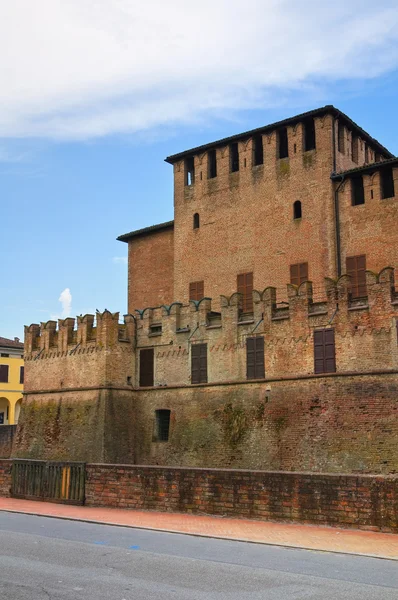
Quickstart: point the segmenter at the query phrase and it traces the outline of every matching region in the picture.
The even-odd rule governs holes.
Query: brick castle
[[[25,395],[14,447],[14,456],[105,462],[259,469],[388,473],[398,470],[398,347],[397,343],[398,297],[393,277],[398,260],[398,197],[398,159],[335,107],[329,106],[166,158],[174,167],[174,220],[119,236],[128,246],[128,313],[121,322],[118,313],[104,312],[77,318],[55,321],[25,327]]]

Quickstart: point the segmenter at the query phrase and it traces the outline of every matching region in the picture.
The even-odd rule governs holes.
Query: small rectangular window
[[[351,198],[353,206],[365,204],[365,198],[364,191],[363,180],[362,176],[351,177]]]
[[[154,383],[154,348],[147,348],[145,349],[141,349],[139,356],[140,360],[139,371],[139,387],[153,387]]]
[[[22,365],[20,368],[20,379],[19,383],[22,384],[24,383],[24,368]]]
[[[162,324],[159,324],[158,323],[150,325],[150,334],[153,335],[160,335],[162,332]]]
[[[0,353],[0,357],[8,358],[9,356],[9,354],[7,353]]]
[[[216,154],[216,150],[210,150],[208,153],[208,179],[211,179],[217,177],[217,165]]]
[[[191,349],[191,384],[207,383],[207,344],[192,344]]]
[[[191,282],[189,285],[189,300],[193,300],[198,301],[204,298],[204,281],[202,280],[203,281]]]
[[[345,129],[344,125],[340,122],[338,124],[338,151],[342,153],[346,152],[345,151]]]
[[[381,187],[381,195],[382,199],[391,198],[395,196],[394,182],[393,173],[393,168],[387,168],[380,171]]]
[[[160,409],[155,411],[154,437],[152,441],[163,441],[165,442],[169,440],[170,420],[171,411],[167,409]]]
[[[358,145],[359,143],[358,136],[352,134],[351,144],[352,148],[351,149],[352,157],[352,161],[356,163],[358,163]]]
[[[351,294],[353,298],[358,298],[367,296],[366,277],[366,255],[357,255],[359,256],[346,257],[346,272],[351,278]]]
[[[330,373],[336,372],[335,349],[335,342],[334,329],[330,328],[331,329],[314,330],[314,368],[315,374]]]
[[[287,129],[288,128],[284,127],[278,131],[278,155],[279,159],[286,158],[288,157],[288,136]]]
[[[239,171],[239,154],[238,143],[234,143],[229,146],[230,161],[230,170],[231,172],[235,172]]]
[[[315,125],[314,118],[309,118],[304,121],[303,125],[304,135],[304,151],[308,151],[312,150],[316,148]]]
[[[194,157],[189,157],[185,159],[185,184],[186,186],[190,186],[194,184],[195,180],[195,179]]]
[[[263,379],[265,376],[264,353],[264,338],[260,336],[256,337],[248,337],[246,341],[247,374],[247,379]]]
[[[290,265],[290,283],[299,287],[303,282],[308,281],[308,264],[306,261],[305,263],[301,263]]]
[[[9,379],[9,366],[7,365],[0,365],[0,383],[8,383]]]
[[[242,309],[243,313],[253,313],[253,299],[252,295],[253,289],[253,272],[249,273],[245,273],[238,275],[237,280],[237,291],[242,294]]]
[[[263,165],[264,156],[263,149],[263,140],[262,135],[258,135],[253,138],[253,166]]]

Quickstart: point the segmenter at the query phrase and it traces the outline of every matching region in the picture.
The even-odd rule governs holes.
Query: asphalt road
[[[398,600],[398,562],[394,561],[293,549],[156,532],[0,512],[0,600],[202,600],[245,599],[290,600],[294,599],[351,600]]]

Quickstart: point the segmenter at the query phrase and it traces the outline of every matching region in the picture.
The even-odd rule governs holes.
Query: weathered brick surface
[[[0,459],[0,496],[5,497],[10,497],[11,481],[11,473],[12,461],[8,460]]]
[[[13,440],[16,428],[16,425],[7,425],[0,427],[0,458],[8,458],[11,456]]]
[[[87,470],[86,504],[92,506],[105,506],[125,508],[212,514],[259,519],[321,524],[398,532],[398,477],[367,476],[250,471],[145,467],[135,466],[89,464]]]

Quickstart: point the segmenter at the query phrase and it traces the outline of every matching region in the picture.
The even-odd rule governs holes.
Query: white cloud
[[[113,262],[116,264],[127,264],[128,260],[127,257],[115,257],[117,256],[113,257]]]
[[[72,296],[69,288],[65,288],[61,293],[59,299],[58,299],[62,306],[62,318],[70,317],[71,316],[72,308]]]
[[[373,78],[398,67],[398,6],[396,0],[380,0],[375,8],[374,0],[336,0],[332,3],[314,0],[202,0],[196,4],[181,0],[79,0],[15,0],[0,4],[0,37],[2,48],[0,55],[0,136],[81,139],[121,132],[136,132],[156,126],[194,120],[214,114],[225,115],[243,108],[276,106],[292,93],[305,92],[317,97],[330,81]]]

